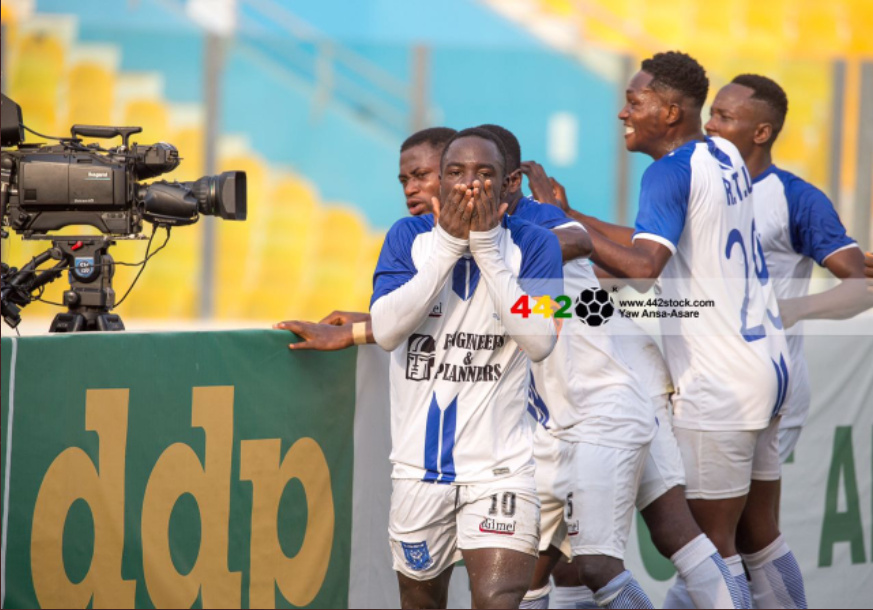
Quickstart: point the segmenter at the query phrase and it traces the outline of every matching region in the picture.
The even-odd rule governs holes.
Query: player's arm
[[[836,287],[822,293],[780,301],[780,310],[785,326],[789,327],[803,319],[847,319],[871,307],[871,298],[866,291],[864,253],[848,235],[832,204],[825,194],[812,186],[799,183],[789,197],[789,231],[792,246],[796,252],[814,259],[817,263],[827,268],[833,275],[842,280]]]
[[[631,286],[642,292],[646,292],[660,275],[673,253],[671,249],[662,243],[645,237],[637,238],[631,246],[625,246],[612,241],[592,231],[592,241],[594,245],[594,252],[591,258],[600,267],[612,276],[620,278],[626,278]]]
[[[570,207],[565,188],[555,179],[551,177],[546,177],[551,188],[551,197],[540,199],[534,191],[534,197],[541,201],[554,204],[564,211],[566,215],[580,223],[591,233],[596,233],[605,238],[622,245],[631,246],[634,231],[632,228],[606,222],[579,212]],[[533,190],[534,180],[529,176],[529,184]]]
[[[621,233],[619,240],[613,240],[599,230],[598,226],[608,231],[617,226],[606,223],[595,224],[591,233],[594,249],[592,260],[606,272],[618,278],[627,278],[636,290],[647,290],[660,275],[670,258],[675,252],[684,229],[691,186],[690,168],[664,159],[649,166],[642,180],[636,224],[632,237],[628,240],[626,231]]]
[[[558,240],[561,251],[562,261],[566,262],[580,258],[586,258],[590,257],[593,251],[593,243],[589,233],[582,227],[577,225],[561,228],[551,230]]]
[[[805,319],[847,319],[873,307],[873,294],[868,292],[865,277],[864,253],[858,248],[848,248],[831,255],[824,261],[824,265],[833,275],[842,280],[837,286],[824,292],[797,298],[779,301],[780,314],[786,328],[789,328],[799,321]]]
[[[598,279],[602,288],[611,293],[616,291],[622,288],[628,284],[624,279],[617,278],[600,267],[594,264],[593,268],[595,275]]]
[[[347,348],[357,344],[374,344],[375,340],[372,332],[372,324],[367,313],[367,320],[353,323],[340,325],[299,321],[284,321],[274,325],[274,329],[291,331],[300,337],[301,341],[288,345],[291,350],[304,350],[333,351]]]
[[[418,270],[412,262],[410,248],[413,240],[394,231],[396,224],[386,237],[374,277],[374,291],[371,307],[371,318],[373,335],[377,344],[387,351],[393,351],[420,326],[430,312],[432,302],[439,293],[457,261],[467,249],[472,206],[471,202],[472,194],[469,189],[455,187],[442,206],[438,224],[434,229],[434,245],[429,257]]]
[[[557,330],[553,319],[542,316],[530,316],[526,318],[511,313],[512,306],[522,297],[533,295],[552,294],[545,288],[538,292],[537,287],[546,285],[546,280],[552,280],[556,286],[562,285],[562,273],[560,247],[555,239],[546,232],[541,233],[545,238],[522,257],[522,273],[518,279],[507,266],[500,253],[498,238],[503,229],[499,224],[506,205],[498,206],[491,192],[491,182],[487,179],[481,189],[474,188],[475,213],[471,224],[470,249],[476,261],[496,309],[507,332],[532,361],[538,362],[544,359],[551,353],[557,339]],[[529,285],[532,292],[526,292],[518,282],[526,277],[532,278]]]

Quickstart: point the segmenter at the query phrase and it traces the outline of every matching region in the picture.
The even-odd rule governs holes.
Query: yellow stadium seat
[[[691,15],[693,15],[693,8],[687,0],[680,0],[669,11],[665,11],[663,6],[659,3],[646,3],[640,16],[644,30],[650,35],[662,42],[666,46],[663,50],[684,48],[688,45],[689,36],[692,32]]]
[[[317,246],[317,255],[347,262],[355,260],[360,256],[364,243],[366,227],[363,219],[358,212],[350,208],[338,207],[331,207],[326,210],[321,237]]]
[[[48,135],[56,135],[59,98],[59,88],[64,70],[65,52],[61,41],[49,34],[41,32],[35,32],[28,35],[21,40],[14,55],[17,60],[11,71],[10,95],[22,108],[24,122],[30,128]],[[40,142],[40,138],[29,135],[28,142]]]
[[[112,113],[115,97],[115,75],[103,65],[92,61],[84,61],[77,64],[72,68],[67,76],[68,124],[107,125],[112,125]]]
[[[129,301],[128,310],[131,316],[152,319],[192,318],[197,315],[199,291],[201,283],[200,270],[203,225],[199,222],[197,225],[177,228],[172,231],[171,237],[166,247],[150,260]],[[152,251],[161,246],[166,238],[165,232],[161,229],[154,238]],[[144,246],[140,246],[139,260],[144,256]]]
[[[573,15],[575,11],[572,0],[541,0],[541,7],[547,12],[559,17],[569,17]]]
[[[166,104],[160,100],[133,100],[126,105],[123,115],[123,124],[127,126],[141,126],[144,131],[132,137],[132,142],[143,144],[151,144],[162,141],[167,141],[170,135],[169,124],[169,113]]]
[[[0,6],[0,20],[4,26],[14,24],[15,22],[15,12],[4,4]]]
[[[18,20],[14,10],[10,8],[5,4],[0,4],[0,17],[2,17],[2,22],[4,30],[3,35],[5,48],[10,49],[17,48],[18,42]]]
[[[171,141],[176,147],[182,159],[180,166],[167,178],[180,181],[191,181],[196,180],[205,175],[206,171],[205,164],[205,135],[203,129],[199,127],[190,127],[177,131]]]
[[[253,296],[257,288],[258,274],[263,261],[264,236],[269,225],[270,200],[265,196],[268,186],[266,165],[254,155],[243,157],[226,157],[219,160],[219,171],[239,170],[247,173],[247,195],[248,213],[246,222],[220,221],[216,223],[216,297],[215,310],[218,317],[228,319],[237,319],[245,317],[247,304]]]
[[[48,33],[35,32],[28,35],[21,40],[16,53],[18,60],[13,72],[11,91],[16,95],[57,96],[58,87],[64,71],[65,53],[62,42]]]
[[[62,136],[69,135],[68,127],[59,126],[57,112],[57,102],[47,96],[17,95],[12,97],[21,106],[23,123],[30,129],[48,136]],[[45,139],[28,132],[26,136],[26,143],[46,143]]]
[[[314,260],[313,247],[320,233],[321,221],[321,211],[317,201],[317,193],[307,182],[294,176],[288,176],[279,180],[270,192],[269,221],[266,225],[261,256],[262,263],[258,273],[259,289],[249,303],[248,312],[253,318],[266,320],[287,318],[296,312],[300,315],[310,292],[312,278],[309,269]]]
[[[358,265],[368,247],[366,226],[362,217],[355,211],[347,207],[331,206],[324,211],[320,234],[316,243],[311,267],[307,271],[311,290],[307,307],[307,311],[314,317],[324,316],[332,310],[353,307],[362,307],[358,283],[362,274]]]
[[[369,308],[369,300],[372,294],[372,282],[374,273],[385,237],[385,235],[380,233],[367,236],[364,252],[358,264],[358,277],[355,289],[355,293],[359,301],[363,301]]]
[[[849,49],[851,53],[873,56],[873,38],[870,34],[873,27],[873,3],[868,0],[855,0],[850,2],[849,11],[849,22],[851,26]]]
[[[792,51],[802,57],[832,58],[841,54],[847,50],[851,42],[851,38],[841,6],[837,3],[805,2],[797,12],[797,34]]]

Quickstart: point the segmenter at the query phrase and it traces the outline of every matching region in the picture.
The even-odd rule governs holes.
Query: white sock
[[[729,569],[713,544],[705,534],[701,534],[696,538],[688,543],[670,558],[679,573],[688,596],[694,607],[701,609],[728,609],[742,607],[742,600],[740,592]]]
[[[586,586],[566,587],[556,586],[551,595],[551,607],[557,610],[578,610],[599,608],[594,600],[594,593]]]
[[[741,558],[738,554],[724,559],[724,561],[734,579],[739,590],[742,601],[742,608],[751,609],[751,597],[749,589],[748,582]]]
[[[750,588],[755,604],[759,608],[807,608],[804,581],[795,557],[781,535],[763,550],[743,556],[751,577]]]
[[[594,593],[595,600],[599,606],[610,610],[627,609],[654,609],[651,601],[629,571],[625,570]]]
[[[687,589],[686,583],[684,579],[681,575],[677,575],[674,585],[668,590],[663,607],[679,610],[693,610],[695,605]]]
[[[549,605],[549,595],[551,588],[551,584],[547,583],[544,587],[534,590],[529,590],[525,595],[519,607],[520,609],[541,610],[546,610]]]

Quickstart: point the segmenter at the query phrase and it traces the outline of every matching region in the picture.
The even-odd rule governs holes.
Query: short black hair
[[[664,87],[672,89],[680,93],[685,97],[694,101],[695,107],[702,108],[706,100],[709,87],[709,80],[703,67],[692,57],[684,53],[676,51],[671,51],[656,54],[651,58],[643,60],[641,64],[641,69],[654,77],[649,87],[655,88]]]
[[[438,151],[441,152],[450,140],[458,131],[447,127],[431,127],[415,132],[402,143],[400,150],[401,153],[413,147],[423,144],[428,144]]]
[[[750,98],[765,102],[774,113],[773,130],[773,140],[782,129],[788,110],[788,100],[787,95],[783,88],[773,80],[765,76],[753,74],[740,74],[730,82],[752,89],[753,94]]]
[[[506,161],[507,163],[506,172],[509,173],[513,172],[519,168],[521,163],[521,151],[520,144],[516,136],[509,130],[499,125],[493,124],[483,124],[478,127],[492,132],[500,138],[503,143],[506,153]]]
[[[495,144],[499,152],[500,158],[503,164],[504,177],[508,174],[507,169],[508,166],[506,149],[501,139],[493,132],[480,127],[474,127],[461,130],[454,135],[447,143],[441,155],[440,164],[441,170],[445,160],[446,154],[451,144],[460,139],[467,137],[478,137],[489,141]]]

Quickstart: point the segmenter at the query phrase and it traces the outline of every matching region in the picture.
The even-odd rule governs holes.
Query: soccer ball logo
[[[584,323],[589,326],[598,327],[609,321],[615,312],[615,306],[611,301],[609,295],[606,290],[599,289],[584,289],[576,300],[575,312],[577,317]]]

